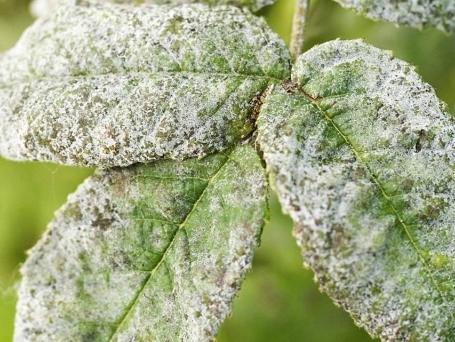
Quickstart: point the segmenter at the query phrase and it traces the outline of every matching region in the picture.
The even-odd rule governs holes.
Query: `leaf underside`
[[[163,158],[183,159],[190,157],[201,157],[233,146],[253,130],[257,99],[269,84],[289,76],[291,60],[284,44],[266,25],[264,21],[245,11],[232,7],[210,7],[203,5],[164,6],[150,5],[132,6],[106,4],[62,7],[49,18],[41,18],[28,30],[14,48],[0,56],[0,154],[9,159],[50,161],[64,164],[102,167],[122,166]]]
[[[359,13],[364,15],[370,19],[387,21],[395,23],[399,25],[408,25],[420,29],[433,27],[448,32],[455,32],[455,1],[451,0],[422,1],[404,0],[399,1],[393,0],[334,0],[344,7],[352,9]]]
[[[251,262],[253,250],[257,246],[266,213],[266,184],[264,171],[253,147],[245,145],[224,154],[215,154],[200,161],[191,159],[182,162],[166,160],[144,165],[98,172],[83,183],[60,210],[22,268],[23,278],[19,291],[16,321],[15,341],[210,341],[216,333],[220,324],[229,312],[231,303]]]
[[[298,59],[292,73],[292,80],[299,89],[276,86],[263,105],[258,122],[259,140],[268,169],[284,210],[288,212],[295,222],[295,232],[305,263],[313,269],[322,289],[353,316],[356,322],[371,334],[385,341],[449,341],[455,338],[454,240],[455,192],[453,143],[455,138],[454,121],[429,85],[422,82],[412,66],[396,59],[389,53],[370,46],[360,41],[334,41],[313,48]]]

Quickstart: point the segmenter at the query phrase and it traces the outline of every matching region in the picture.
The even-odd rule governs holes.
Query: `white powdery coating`
[[[30,12],[37,17],[48,15],[53,10],[59,6],[67,6],[77,4],[82,4],[82,5],[90,3],[94,4],[99,3],[111,3],[135,5],[145,3],[145,4],[168,5],[179,5],[186,4],[201,3],[213,6],[228,5],[239,7],[246,7],[254,12],[258,11],[264,7],[272,4],[277,0],[32,0],[30,7]]]
[[[44,236],[31,251],[30,256],[22,268],[23,278],[20,288],[16,320],[15,341],[167,341],[211,341],[225,317],[229,314],[232,302],[247,271],[251,266],[253,250],[258,244],[266,210],[266,183],[264,171],[254,150],[249,146],[242,146],[227,155],[219,154],[210,156],[201,161],[191,159],[183,162],[173,161],[161,161],[151,164],[99,172],[87,180],[57,213]],[[222,208],[214,209],[212,202],[222,203]]]
[[[383,0],[334,0],[344,7],[352,9],[372,19],[388,21],[401,25],[408,25],[419,29],[431,27],[435,27],[444,31],[451,32],[455,31],[455,0],[438,0],[434,1],[422,0],[407,0],[403,1]]]
[[[231,7],[210,7],[202,5],[165,6],[149,5],[137,6],[106,4],[62,7],[50,17],[39,19],[23,36],[16,46],[0,57],[0,155],[16,160],[35,160],[59,162],[63,164],[106,167],[128,165],[164,157],[179,159],[196,156],[201,157],[218,150],[224,150],[251,132],[253,127],[254,98],[260,95],[268,83],[288,76],[290,59],[283,42],[265,26],[265,22],[247,12]]]
[[[30,252],[30,256],[22,268],[23,278],[18,292],[19,300],[17,305],[14,341],[44,341],[71,340],[70,336],[77,334],[90,336],[90,325],[97,324],[101,326],[96,337],[107,337],[109,333],[109,324],[116,321],[136,291],[137,284],[144,280],[146,276],[141,270],[127,269],[117,262],[115,257],[103,258],[106,254],[100,247],[105,245],[103,236],[111,231],[124,231],[128,225],[127,216],[119,214],[112,204],[112,194],[107,191],[110,185],[116,179],[106,174],[102,177],[89,178],[80,186],[78,191],[69,197],[68,202],[59,212],[40,241]],[[86,301],[86,307],[78,307],[74,304],[82,298]],[[76,327],[72,319],[76,317],[85,320]],[[109,223],[109,227],[105,232],[103,226]]]
[[[109,75],[64,81],[39,81],[21,85],[9,92],[3,92],[7,97],[0,107],[4,114],[0,140],[0,154],[15,160],[33,160],[50,161],[70,165],[96,166],[101,167],[126,166],[136,162],[147,162],[154,159],[165,158],[181,159],[195,156],[202,157],[215,151],[224,149],[245,136],[253,129],[247,114],[254,108],[251,99],[258,95],[258,90],[267,85],[267,81],[255,78],[232,77],[179,73],[174,75],[153,76],[142,74],[119,76]],[[33,91],[39,86],[40,92]]]
[[[15,47],[5,53],[0,72],[1,85],[44,77],[85,76],[105,74],[124,74],[136,72],[184,71],[202,73],[229,73],[264,76],[283,79],[289,72],[289,54],[283,42],[267,26],[264,20],[238,8],[228,6],[212,7],[200,4],[175,6],[141,4],[136,6],[106,3],[75,5],[61,7],[49,17],[38,19],[31,27],[27,29]],[[266,61],[259,61],[264,55],[268,56]]]
[[[302,249],[304,261],[313,269],[322,289],[351,314],[357,323],[385,341],[409,340],[430,341],[448,341],[455,337],[455,324],[452,314],[455,310],[455,291],[453,279],[455,274],[455,238],[454,121],[434,93],[433,89],[422,81],[411,66],[392,57],[390,53],[372,47],[360,41],[334,41],[313,48],[298,59],[292,73],[292,79],[303,90],[292,95],[278,85],[267,98],[258,119],[259,139],[272,180],[284,209],[294,219],[296,238]]]

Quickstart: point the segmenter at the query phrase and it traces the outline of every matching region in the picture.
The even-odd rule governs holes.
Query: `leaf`
[[[112,3],[136,5],[145,3],[146,4],[169,5],[176,5],[200,3],[212,6],[229,5],[249,8],[251,11],[256,12],[266,6],[273,4],[277,0],[33,0],[30,7],[32,14],[38,17],[40,16],[47,15],[58,6],[70,6],[75,4],[79,5],[106,3]]]
[[[120,166],[162,158],[182,159],[196,156],[200,158],[216,151],[225,150],[250,134],[254,127],[256,100],[268,85],[286,77],[290,73],[289,55],[283,42],[265,26],[264,21],[244,11],[231,7],[211,8],[203,5],[163,6],[150,5],[134,6],[104,4],[62,8],[50,18],[38,20],[34,26],[25,33],[16,47],[0,57],[0,155],[16,160],[34,160],[58,162],[62,164],[105,167]]]
[[[229,312],[231,303],[251,263],[253,251],[258,244],[266,212],[266,185],[264,171],[254,149],[245,145],[225,154],[215,154],[201,161],[191,159],[181,162],[168,160],[122,169],[115,169],[98,172],[83,183],[58,212],[44,236],[33,249],[22,269],[23,279],[20,286],[16,322],[15,341],[211,341],[220,324]]]
[[[434,27],[447,32],[455,32],[455,2],[451,0],[417,1],[407,0],[334,0],[344,7],[352,9],[360,13],[373,20],[380,20],[392,22],[401,25],[408,25],[420,29]]]
[[[266,99],[258,120],[259,140],[268,169],[284,210],[288,212],[295,224],[295,235],[300,246],[305,263],[313,269],[317,280],[328,295],[351,314],[357,324],[384,341],[449,341],[455,338],[454,240],[455,236],[454,121],[429,85],[422,82],[412,66],[396,59],[388,52],[377,49],[360,41],[333,41],[313,48],[298,59],[292,73],[292,81],[276,87]]]

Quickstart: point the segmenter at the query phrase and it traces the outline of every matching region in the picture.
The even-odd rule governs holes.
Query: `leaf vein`
[[[160,222],[172,225],[177,225],[180,223],[166,220],[152,218],[142,217],[134,217],[134,215],[131,219],[131,220],[136,221],[151,221]]]
[[[134,179],[138,179],[142,178],[149,179],[153,179],[174,180],[197,180],[206,181],[210,180],[207,178],[192,176],[168,176],[150,175],[138,175],[134,177]]]
[[[381,195],[384,199],[395,215],[409,240],[413,248],[417,253],[420,260],[431,280],[436,290],[443,301],[447,304],[447,300],[443,294],[443,293],[431,270],[416,241],[412,235],[410,229],[411,225],[408,225],[403,219],[398,211],[390,200],[391,198],[386,192],[377,178],[372,171],[368,163],[364,161],[360,152],[355,149],[349,138],[340,128],[319,105],[314,99],[305,94],[309,99],[323,115],[324,120],[332,126],[343,139],[349,148],[354,154],[357,160],[362,163],[369,172],[371,181],[377,186]]]
[[[230,159],[230,154],[225,154],[227,158],[218,169],[214,173],[210,178],[206,186],[183,221],[180,223],[179,227],[174,234],[169,244],[166,248],[161,258],[157,263],[155,267],[151,270],[149,276],[145,280],[142,286],[139,290],[129,306],[118,324],[116,328],[108,339],[108,341],[112,341],[119,332],[122,326],[127,322],[129,317],[133,314],[134,309],[138,303],[145,290],[148,286],[152,279],[154,274],[163,263],[165,266],[165,260],[167,255],[171,249],[175,242],[179,232],[181,229],[185,229],[186,224],[195,211],[197,207],[201,200],[205,195],[210,186],[213,184],[214,180],[219,174]]]

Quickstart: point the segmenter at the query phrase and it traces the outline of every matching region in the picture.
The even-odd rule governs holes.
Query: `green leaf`
[[[455,275],[454,222],[455,216],[454,121],[429,85],[422,81],[411,66],[394,58],[390,52],[383,51],[359,41],[333,41],[313,48],[299,58],[292,73],[292,81],[276,87],[266,99],[258,120],[259,140],[269,172],[283,207],[295,221],[295,234],[306,264],[312,268],[321,287],[337,303],[350,313],[358,325],[385,341],[447,341],[455,339]]]
[[[226,5],[230,5],[238,7],[245,7],[250,9],[251,11],[256,12],[266,6],[273,4],[277,0],[33,0],[31,4],[31,12],[36,16],[40,16],[47,15],[59,5],[70,6],[74,4],[86,5],[88,3],[112,3],[136,5],[145,3],[146,4],[169,5],[176,5],[200,3],[213,6]]]
[[[401,25],[408,25],[420,29],[434,27],[447,32],[455,32],[455,2],[451,0],[416,1],[412,0],[402,0],[398,1],[394,0],[334,0],[344,7],[352,9],[360,13],[373,20],[380,20],[392,22]]]
[[[290,69],[290,58],[284,44],[266,25],[264,21],[245,11],[232,7],[211,8],[203,5],[163,6],[152,5],[132,6],[105,4],[63,7],[51,17],[39,19],[24,35],[15,48],[0,56],[0,155],[16,160],[34,160],[58,162],[63,164],[106,167],[121,166],[163,158],[181,159],[196,156],[200,158],[213,152],[227,149],[249,134],[254,127],[256,100],[268,85],[288,76]]]
[[[253,147],[243,145],[226,154],[216,154],[199,161],[192,158],[182,162],[168,160],[122,169],[115,169],[98,172],[83,183],[58,212],[43,237],[33,249],[22,269],[23,279],[20,286],[16,320],[15,341],[211,341],[219,326],[230,310],[230,306],[251,263],[253,251],[258,244],[267,209],[265,173]]]

